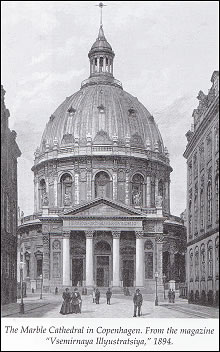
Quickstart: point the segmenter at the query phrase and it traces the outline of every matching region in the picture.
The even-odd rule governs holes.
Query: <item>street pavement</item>
[[[66,319],[71,318],[133,318],[133,303],[132,296],[127,297],[122,294],[116,294],[112,296],[111,304],[107,306],[105,296],[103,293],[101,296],[99,305],[92,302],[92,298],[90,295],[86,296],[82,296],[82,314],[76,314],[62,315],[59,313],[62,302],[62,298],[60,295],[48,294],[43,294],[42,300],[37,293],[31,294],[24,299],[24,314],[19,314],[19,306],[20,300],[16,303],[5,305],[1,307],[2,317],[13,318],[13,317],[32,318],[62,318]],[[132,319],[157,318],[195,318],[202,319],[219,317],[219,309],[212,307],[206,307],[192,304],[188,304],[187,300],[177,298],[175,303],[168,303],[167,301],[159,302],[159,306],[155,306],[153,298],[143,294],[144,301],[142,307],[142,314],[140,318],[134,318]]]

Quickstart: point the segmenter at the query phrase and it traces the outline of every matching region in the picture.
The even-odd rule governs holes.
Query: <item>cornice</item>
[[[187,243],[187,247],[188,247],[202,241],[203,240],[204,240],[214,234],[218,232],[219,232],[219,226],[217,226],[217,227],[196,238],[192,240]]]
[[[218,95],[210,106],[205,113],[205,115],[202,122],[201,123],[194,133],[192,137],[188,143],[186,147],[186,149],[183,155],[186,159],[188,158],[191,152],[194,148],[196,143],[197,143],[211,121],[214,120],[214,119],[216,115],[219,111],[219,105],[218,103],[219,99],[219,95]]]

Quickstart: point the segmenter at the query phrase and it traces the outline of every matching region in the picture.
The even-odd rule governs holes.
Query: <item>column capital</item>
[[[144,231],[142,230],[136,230],[135,233],[136,239],[142,239],[144,234]]]
[[[164,241],[164,236],[160,234],[156,235],[156,239],[155,237],[157,243],[160,244],[162,244]]]
[[[66,239],[70,238],[70,232],[72,231],[68,230],[63,230],[63,238],[67,238]]]
[[[121,231],[119,230],[113,230],[112,233],[113,239],[119,239],[120,237]]]
[[[85,232],[84,230],[86,237],[87,238],[93,238],[94,232],[93,230],[86,230]]]

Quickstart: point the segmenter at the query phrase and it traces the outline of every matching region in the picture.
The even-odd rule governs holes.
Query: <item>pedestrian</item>
[[[56,286],[55,291],[55,295],[59,294],[58,293],[58,288]]]
[[[171,302],[171,297],[172,293],[171,295],[171,289],[169,289],[168,294],[168,300],[170,304]]]
[[[95,292],[95,300],[96,304],[99,304],[100,296],[100,292],[98,288],[97,288]]]
[[[109,287],[106,293],[107,303],[108,304],[110,305],[110,301],[112,294],[112,293],[110,288]]]
[[[71,311],[70,303],[71,299],[71,294],[68,288],[66,288],[62,295],[63,301],[60,311],[60,315],[61,314],[65,315],[70,313]]]
[[[96,291],[94,287],[93,290],[92,295],[93,303],[95,303],[95,295]]]
[[[172,288],[171,295],[171,299],[172,303],[175,303],[175,292]]]
[[[140,317],[142,302],[143,304],[143,299],[142,294],[141,294],[139,289],[136,289],[136,293],[135,293],[133,298],[134,308],[134,315],[132,316],[136,317],[137,311],[138,309],[138,316]]]
[[[72,292],[71,303],[71,313],[75,313],[76,314],[81,313],[81,309],[82,301],[80,294],[77,287],[76,289],[75,287],[73,294]]]

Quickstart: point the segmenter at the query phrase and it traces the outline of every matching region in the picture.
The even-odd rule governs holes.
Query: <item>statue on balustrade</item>
[[[163,205],[163,197],[160,195],[159,194],[156,198],[156,207],[161,208]]]
[[[66,191],[65,195],[64,193],[64,205],[66,206],[70,206],[71,204],[71,195],[69,191]]]
[[[140,203],[142,203],[141,199],[142,201],[142,195],[140,191],[134,191],[133,194],[133,204],[137,206],[141,206],[142,204]]]
[[[46,191],[44,191],[42,195],[42,205],[44,206],[48,206],[49,202],[48,195]]]

